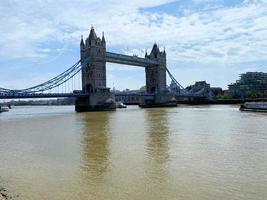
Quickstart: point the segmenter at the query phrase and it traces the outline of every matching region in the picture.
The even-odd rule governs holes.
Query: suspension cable
[[[34,93],[47,91],[52,89],[58,87],[74,77],[74,76],[80,72],[83,66],[87,66],[85,65],[89,62],[90,58],[88,58],[84,60],[82,64],[81,60],[80,60],[77,62],[75,64],[65,71],[57,76],[41,84],[28,88],[17,90],[10,89],[4,88],[0,88],[0,93],[29,93]]]
[[[176,80],[167,67],[166,66],[166,70],[168,74],[172,81],[174,81],[174,82],[180,89],[184,90],[185,88]]]

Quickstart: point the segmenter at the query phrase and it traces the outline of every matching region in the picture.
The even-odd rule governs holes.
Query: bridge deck
[[[0,99],[17,99],[34,98],[60,98],[75,97],[73,98],[80,97],[85,97],[89,95],[90,94],[84,93],[77,93],[79,94],[71,93],[41,93],[37,94],[0,94]]]
[[[17,93],[11,94],[13,93],[7,94],[9,93],[1,94],[0,92],[0,99],[17,99],[44,98],[66,98],[71,97],[75,98],[80,97],[86,97],[90,95],[89,93],[37,93],[33,94],[21,93]],[[178,97],[183,98],[181,97],[194,98],[201,98],[205,97],[203,95],[189,94],[177,94],[174,96]],[[145,94],[137,93],[133,95],[137,95],[142,96],[148,98],[150,98],[148,99],[154,98],[154,94]],[[114,94],[118,96],[132,95],[133,94],[121,93],[117,93],[119,94]]]

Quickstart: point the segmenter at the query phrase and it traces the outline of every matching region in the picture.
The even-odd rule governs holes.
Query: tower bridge
[[[146,54],[144,58],[120,54],[106,51],[106,41],[103,33],[102,38],[97,36],[93,27],[92,27],[89,35],[85,40],[81,37],[80,48],[80,60],[67,70],[59,75],[41,84],[29,88],[17,90],[8,89],[4,88],[0,88],[0,99],[27,98],[45,98],[68,97],[76,97],[75,109],[77,112],[90,111],[112,110],[115,109],[115,99],[114,95],[107,86],[106,81],[106,64],[107,62],[119,64],[136,66],[145,68],[146,80],[146,93],[140,96],[140,106],[143,107],[176,106],[175,95],[168,90],[167,91],[166,76],[166,71],[181,90],[181,95],[186,95],[190,96],[174,78],[170,73],[166,66],[166,52],[160,50],[156,43],[154,44],[150,54]],[[72,88],[72,91],[64,92],[48,92],[72,81],[77,76],[81,77],[81,87],[78,91],[76,88]]]

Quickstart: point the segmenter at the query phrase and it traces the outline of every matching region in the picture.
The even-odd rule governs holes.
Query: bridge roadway
[[[35,98],[67,98],[74,97],[72,98],[81,97],[86,97],[90,95],[89,93],[35,93],[31,94],[27,93],[9,93],[1,94],[0,92],[0,99],[28,99]],[[177,94],[174,96],[182,98],[201,98],[205,97],[204,95],[188,94]],[[145,97],[148,99],[154,99],[155,94],[136,94]],[[130,95],[128,96],[132,95],[131,93],[127,94],[126,94],[119,93],[114,95]]]
[[[135,66],[144,67],[151,65],[159,65],[159,62],[155,60],[151,60],[146,58],[143,58],[135,56],[131,56],[120,54],[108,52],[106,52],[106,60],[107,62],[120,64],[131,65]]]
[[[67,98],[74,97],[72,98],[81,97],[86,97],[90,95],[89,93],[36,93],[32,94],[22,93],[11,93],[9,94],[7,93],[3,94],[0,94],[0,99],[23,99],[40,98]],[[154,99],[154,94],[139,94],[140,96],[144,96],[148,99]]]
[[[77,97],[85,97],[89,95],[90,94],[84,93],[36,93],[32,94],[22,93],[17,93],[12,94],[0,94],[0,99],[17,99],[34,98],[58,98]]]

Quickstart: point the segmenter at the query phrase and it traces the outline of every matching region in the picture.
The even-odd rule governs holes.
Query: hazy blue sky
[[[146,49],[150,50],[154,42],[158,43],[162,49],[166,47],[168,67],[180,83],[185,86],[193,83],[198,80],[205,80],[213,86],[221,86],[227,89],[227,84],[235,81],[240,73],[248,71],[262,71],[267,72],[267,0],[143,0],[130,1],[120,0],[56,0],[6,0],[0,2],[0,87],[15,88],[22,88],[34,85],[49,79],[68,68],[79,59],[79,49],[80,35],[88,35],[91,24],[93,24],[99,37],[104,30],[106,39],[108,51],[132,54],[144,55]],[[108,84],[111,88],[113,84],[117,89],[132,88],[138,88],[145,84],[144,69],[136,67],[111,64],[107,64],[108,76]]]

